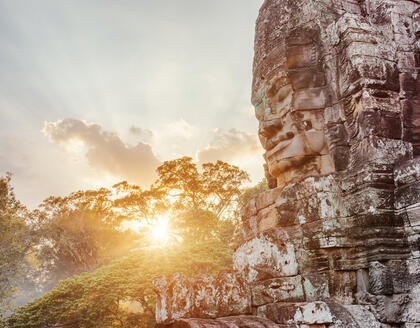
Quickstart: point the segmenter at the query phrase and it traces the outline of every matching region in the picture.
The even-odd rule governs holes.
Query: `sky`
[[[123,179],[147,189],[155,176],[155,169],[164,161],[190,155],[199,163],[223,160],[248,171],[256,184],[263,176],[262,150],[257,137],[257,122],[250,101],[251,90],[254,25],[262,0],[71,0],[0,0],[0,176],[10,171],[17,198],[32,209],[47,197],[65,195],[77,190],[111,186]]]

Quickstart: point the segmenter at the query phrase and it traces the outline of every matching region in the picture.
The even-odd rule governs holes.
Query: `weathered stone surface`
[[[303,283],[306,301],[310,302],[318,300],[324,300],[330,298],[329,287],[328,277],[327,273],[312,273],[303,276]]]
[[[370,312],[368,307],[357,305],[346,305],[339,309],[336,308],[333,316],[333,320],[334,324],[329,327],[336,328],[349,328],[353,327],[366,328],[384,328],[382,324],[378,322],[372,312]],[[328,305],[331,307],[331,304]]]
[[[420,322],[420,312],[419,314],[420,306],[417,298],[412,294],[397,294],[392,296],[377,296],[378,302],[376,307],[377,313],[377,317],[381,322],[390,323],[419,322]]]
[[[231,271],[221,271],[216,280],[216,294],[217,312],[218,316],[224,316],[244,314],[251,314],[251,295],[249,287],[237,272]]]
[[[251,328],[290,328],[288,327],[282,327],[278,325],[267,319],[249,315],[241,315],[239,316],[224,317],[215,319],[201,319],[197,318],[185,319],[179,319],[175,321],[171,324],[165,327],[172,328],[240,328],[244,327]]]
[[[369,268],[369,283],[370,287],[369,292],[375,295],[389,295],[393,294],[393,281],[391,272],[388,267],[378,262],[371,262]]]
[[[266,0],[262,5],[256,25],[252,94],[252,101],[259,124],[258,134],[265,153],[264,171],[270,188],[250,200],[241,211],[244,240],[234,253],[234,272],[224,273],[216,279],[204,276],[189,281],[182,278],[176,283],[165,277],[157,286],[157,322],[204,327],[256,327],[413,328],[420,325],[420,61],[420,2],[416,0]],[[219,319],[177,320],[182,317],[190,316]],[[234,316],[252,312],[265,320],[249,316]],[[171,294],[173,290],[185,300]]]
[[[174,321],[174,320],[186,317],[190,317],[193,311],[192,292],[191,283],[185,275],[177,273],[171,277],[162,277],[153,281],[153,286],[157,296],[158,294],[156,308],[156,320],[158,324],[168,324]]]
[[[218,314],[218,308],[216,298],[216,285],[214,277],[210,275],[201,275],[195,277],[192,281],[192,287],[193,293],[192,298],[194,311],[193,316],[198,318],[202,317],[207,318],[216,318]]]
[[[311,302],[309,303],[277,303],[269,304],[259,307],[257,312],[258,316],[262,316],[280,324],[289,324],[293,323],[304,324],[319,324],[332,323],[332,315],[329,308],[325,302]]]
[[[412,160],[408,161],[405,162],[396,167],[394,171],[394,177],[396,185],[399,186],[406,185],[414,182],[420,180],[420,157],[417,157]]]
[[[252,287],[252,306],[259,306],[270,303],[279,302],[301,302],[305,301],[305,298],[302,284],[302,280],[301,276],[294,276],[296,277],[279,278],[267,280],[260,283],[256,284]]]
[[[289,239],[288,235],[284,232],[279,231],[273,234],[261,234],[257,237],[245,243],[237,249],[234,255],[234,269],[240,272],[243,272],[246,278],[249,283],[277,277],[284,277],[297,275],[297,267],[296,257],[293,244]]]

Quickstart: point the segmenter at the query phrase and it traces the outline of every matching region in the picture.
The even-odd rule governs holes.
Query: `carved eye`
[[[277,94],[277,100],[280,102],[284,100],[290,94],[291,90],[292,90],[291,85],[287,85],[280,88]]]
[[[303,122],[303,126],[304,130],[308,130],[312,129],[312,122],[308,120],[307,120]]]
[[[281,130],[283,126],[282,121],[278,119],[279,120],[276,120],[265,122],[261,124],[260,125],[259,133],[264,136],[268,138],[272,137],[274,135],[279,131]]]

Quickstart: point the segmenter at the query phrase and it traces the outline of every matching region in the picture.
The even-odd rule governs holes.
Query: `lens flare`
[[[159,217],[157,220],[156,224],[152,225],[151,230],[151,235],[153,239],[155,242],[159,242],[160,244],[164,244],[168,241],[169,237],[168,221],[167,219],[163,217]]]

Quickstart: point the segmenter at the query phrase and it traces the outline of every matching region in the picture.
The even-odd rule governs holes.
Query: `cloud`
[[[134,136],[138,137],[145,142],[150,142],[154,135],[153,131],[132,125],[129,129],[129,133]]]
[[[129,145],[123,142],[117,134],[108,131],[104,131],[100,125],[94,123],[90,123],[80,120],[68,118],[54,122],[44,122],[43,132],[49,139],[53,143],[59,145],[69,152],[75,152],[74,144],[78,146],[76,150],[84,150],[84,154],[90,166],[105,173],[121,179],[126,179],[146,187],[153,182],[156,167],[160,165],[160,161],[155,155],[150,145],[140,142],[134,146]]]
[[[262,151],[257,135],[233,129],[226,131],[216,130],[214,137],[208,146],[203,150],[197,153],[197,158],[200,163],[213,162],[217,160],[221,160],[227,162],[237,161],[242,159],[245,157],[255,156]]]

